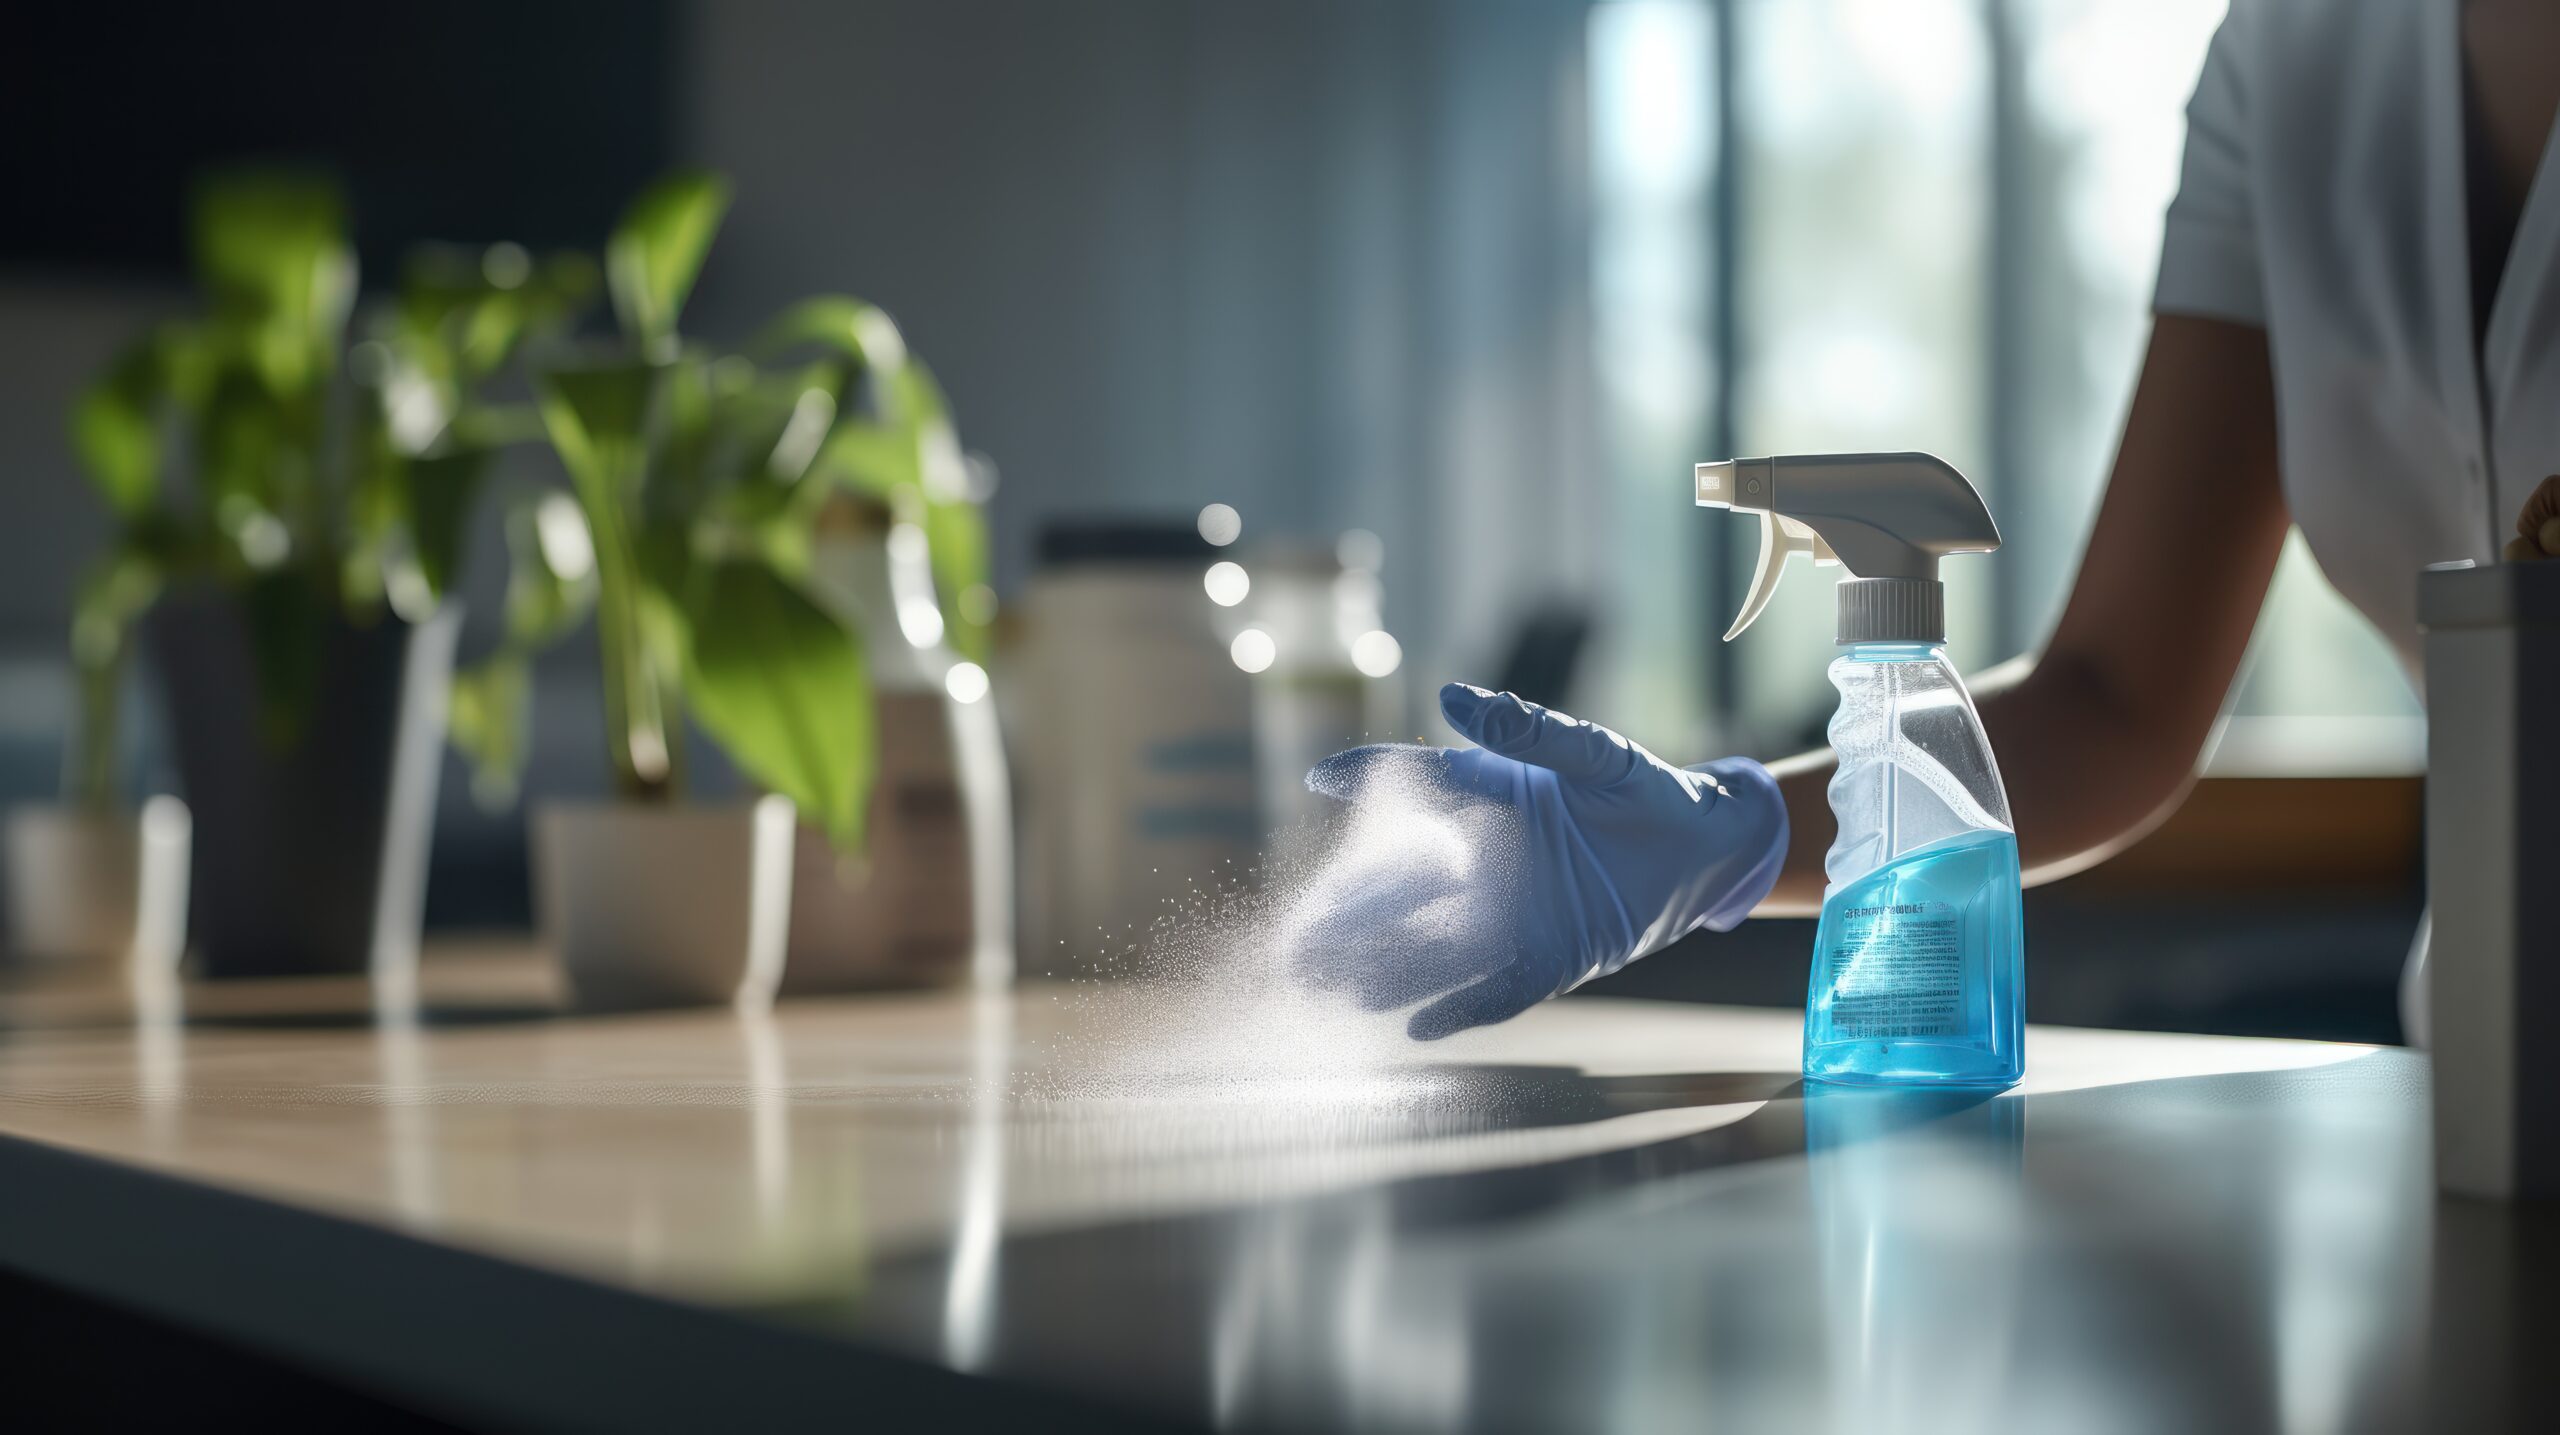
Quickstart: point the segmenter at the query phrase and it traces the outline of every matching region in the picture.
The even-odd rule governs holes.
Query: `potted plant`
[[[160,794],[129,810],[118,783],[117,720],[128,665],[130,620],[157,593],[152,567],[135,556],[152,542],[151,512],[159,475],[159,439],[151,412],[162,384],[165,357],[159,335],[129,346],[75,404],[70,433],[81,466],[118,521],[119,542],[81,585],[71,633],[77,719],[68,744],[64,803],[22,806],[8,813],[5,861],[11,954],[30,964],[61,966],[123,956],[139,975],[171,969],[184,949],[191,823],[183,801]]]
[[[340,199],[327,182],[286,173],[235,173],[203,185],[191,210],[191,245],[209,303],[201,317],[162,329],[108,376],[114,402],[82,405],[83,448],[116,451],[120,542],[82,610],[81,659],[124,651],[133,622],[142,618],[171,715],[168,727],[196,825],[191,931],[207,975],[403,968],[414,959],[456,615],[445,601],[467,514],[492,448],[540,433],[530,409],[481,404],[475,393],[528,332],[565,321],[594,279],[577,258],[537,264],[513,245],[477,252],[466,269],[451,252],[422,252],[371,339],[349,346],[357,273]],[[92,703],[84,752],[107,751],[112,702]]]
[[[934,684],[962,663],[982,696],[992,592],[986,585],[986,538],[939,388],[880,309],[836,295],[800,302],[773,321],[742,353],[718,353],[681,335],[676,323],[727,207],[727,188],[715,175],[685,171],[638,196],[607,244],[604,267],[618,330],[612,342],[567,349],[537,368],[536,391],[571,488],[513,516],[507,637],[487,660],[456,677],[454,737],[476,759],[483,796],[508,797],[523,758],[530,657],[593,609],[615,801],[546,807],[534,816],[534,851],[540,919],[582,1002],[598,1007],[770,998],[797,930],[845,931],[844,903],[870,869],[858,857],[876,805],[877,717],[863,634],[895,621],[935,663]],[[906,605],[892,621],[826,570],[820,515],[853,493],[931,550],[914,564]],[[683,803],[686,719],[703,728],[765,796],[747,804]],[[975,786],[994,789],[991,821],[972,803],[973,822],[1003,827],[1001,757]],[[966,730],[976,749],[995,749],[992,712]],[[971,851],[940,843],[964,865]]]
[[[845,404],[838,369],[823,362],[769,373],[684,343],[676,322],[727,205],[726,185],[706,173],[669,175],[638,197],[607,243],[604,268],[620,337],[565,354],[536,373],[542,415],[590,539],[606,740],[617,791],[613,802],[548,805],[535,815],[534,860],[540,918],[583,1004],[606,1007],[770,998],[780,971],[788,925],[795,819],[804,816],[842,844],[857,842],[871,770],[870,696],[857,635],[806,588],[808,494]],[[766,794],[739,804],[683,804],[683,724],[690,716]]]

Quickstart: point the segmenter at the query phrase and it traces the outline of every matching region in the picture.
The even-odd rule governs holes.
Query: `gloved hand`
[[[1354,748],[1327,759],[1307,775],[1311,789],[1349,804],[1347,835],[1313,878],[1286,941],[1301,980],[1352,993],[1368,1009],[1385,1010],[1433,997],[1407,1023],[1410,1036],[1424,1041],[1504,1019],[1700,929],[1730,930],[1768,893],[1782,862],[1789,827],[1774,780],[1761,764],[1739,757],[1679,770],[1609,729],[1503,694],[1451,683],[1440,693],[1443,713],[1477,747],[1453,750],[1398,744]],[[1389,814],[1364,838],[1359,827],[1371,811]]]

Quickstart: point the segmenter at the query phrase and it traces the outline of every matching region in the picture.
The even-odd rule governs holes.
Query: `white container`
[[[185,804],[172,796],[149,799],[138,812],[99,812],[77,807],[24,807],[8,813],[5,857],[10,956],[29,966],[64,967],[127,961],[138,974],[173,971],[184,949],[192,822]]]
[[[535,814],[534,867],[537,905],[544,934],[565,968],[578,1008],[600,1010],[731,1003],[750,1009],[770,1004],[782,969],[791,903],[796,812],[787,798],[767,796],[751,803],[656,807],[628,804],[550,806]]]
[[[2560,927],[2549,911],[2555,873],[2560,873],[2560,645],[2560,561],[2435,568],[2421,575],[2419,598],[2429,728],[2425,818],[2430,922],[2425,961],[2427,1045],[2432,1055],[2435,1153],[2439,1187],[2448,1193],[2496,1199],[2560,1197],[2560,1048],[2551,1037],[2560,1016]]]
[[[1007,696],[1023,770],[1026,974],[1123,972],[1130,949],[1143,945],[1150,923],[1225,883],[1244,879],[1258,859],[1264,825],[1257,805],[1251,677],[1234,659],[1203,578],[1222,554],[1180,523],[1059,528],[1043,536],[1041,564],[1020,605],[1024,626]]]
[[[1321,549],[1301,547],[1261,551],[1240,560],[1250,580],[1249,596],[1226,612],[1222,628],[1231,642],[1249,627],[1268,637],[1270,661],[1253,678],[1253,727],[1260,816],[1273,830],[1318,818],[1331,804],[1308,789],[1304,776],[1318,762],[1343,749],[1412,736],[1402,731],[1400,689],[1387,680],[1401,664],[1401,648],[1383,627],[1374,537],[1360,532]]]

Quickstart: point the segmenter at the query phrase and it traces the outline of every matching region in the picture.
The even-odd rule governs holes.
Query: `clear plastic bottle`
[[[1966,689],[1939,646],[1920,642],[1853,642],[1828,670],[1842,700],[1828,732],[1839,763],[1828,793],[1840,828],[1826,859],[1827,890],[1813,959],[1804,1042],[1804,1072],[1808,1078],[1843,1083],[2007,1086],[2023,1075],[2023,936],[2019,861],[2008,806],[1989,744]]]
[[[1788,455],[1699,463],[1694,473],[1696,503],[1758,516],[1762,541],[1751,589],[1726,638],[1738,637],[1767,606],[1792,556],[1842,567],[1836,639],[1846,651],[1829,669],[1842,700],[1829,730],[1839,767],[1829,790],[1839,834],[1826,859],[1827,890],[1813,958],[1804,1037],[1804,1073],[1809,1079],[1850,1084],[2005,1087],[2023,1076],[2021,880],[2008,806],[1989,743],[1962,682],[1944,656],[1945,614],[1940,559],[1998,550],[2001,535],[1979,493],[1952,465],[1924,452]]]

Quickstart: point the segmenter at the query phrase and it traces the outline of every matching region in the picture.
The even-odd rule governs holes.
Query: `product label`
[[[1826,986],[1830,991],[1829,1020],[1835,1037],[1849,1039],[1954,1036],[1962,1032],[1962,938],[1960,913],[1947,902],[1921,902],[1839,908],[1833,915],[1837,933],[1827,955]]]

